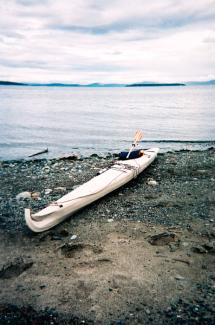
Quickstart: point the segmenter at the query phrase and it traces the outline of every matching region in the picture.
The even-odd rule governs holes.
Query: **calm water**
[[[128,148],[136,129],[141,129],[144,133],[143,147],[158,146],[163,150],[177,150],[183,148],[196,149],[209,147],[215,145],[215,86],[189,87],[133,88],[71,88],[49,87],[11,87],[0,86],[0,159],[13,159],[24,158],[31,154],[49,147],[49,153],[40,157],[57,157],[64,153],[77,152],[86,155],[93,153],[104,154]]]

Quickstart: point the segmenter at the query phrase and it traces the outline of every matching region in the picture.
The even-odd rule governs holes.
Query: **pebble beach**
[[[204,151],[182,151],[159,154],[156,160],[137,178],[121,188],[78,212],[57,227],[43,233],[35,234],[28,229],[24,220],[24,208],[30,208],[36,212],[93,177],[101,170],[111,165],[118,157],[111,155],[101,157],[95,154],[85,159],[74,155],[57,159],[41,159],[0,161],[0,199],[1,203],[0,220],[0,286],[0,324],[116,324],[120,325],[137,324],[214,324],[215,261],[214,257],[215,251],[215,177],[214,173],[215,157],[215,148],[210,148]]]

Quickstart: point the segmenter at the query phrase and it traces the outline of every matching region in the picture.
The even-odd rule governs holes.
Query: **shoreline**
[[[100,170],[112,163],[113,156],[101,157],[94,155],[88,158],[74,159],[38,159],[0,162],[1,180],[0,199],[1,203],[0,224],[0,279],[2,290],[0,294],[0,322],[9,320],[15,324],[19,316],[23,320],[37,319],[37,324],[84,324],[130,324],[195,324],[212,324],[214,311],[213,299],[215,278],[213,274],[215,245],[214,201],[215,185],[214,171],[215,159],[215,149],[211,148],[204,151],[185,151],[162,153],[140,176],[123,187],[85,208],[58,226],[44,233],[34,235],[24,224],[24,207],[30,207],[36,211],[93,177]],[[16,199],[17,194],[25,191],[36,193],[34,198]],[[149,185],[150,178],[157,182],[156,186]],[[167,233],[157,239],[152,236]]]
[[[79,159],[88,159],[96,155],[99,158],[117,158],[118,154],[121,150],[116,148],[112,149],[101,149],[101,150],[94,148],[89,149],[80,148],[80,150],[77,148],[72,149],[63,151],[61,150],[51,149],[47,147],[42,147],[30,150],[30,152],[28,147],[25,155],[21,156],[14,157],[10,155],[6,157],[0,157],[0,162],[9,162],[28,161],[38,159],[52,160],[54,159],[58,160],[64,157],[69,156]],[[160,154],[173,153],[177,153],[186,151],[190,151],[194,152],[211,150],[215,148],[215,140],[146,140],[141,143],[141,149],[146,150],[151,147],[160,147]],[[130,140],[126,145],[124,142],[123,147],[128,149],[130,145]],[[7,147],[5,150],[9,149],[12,150],[12,148]],[[175,146],[172,149],[172,143]]]

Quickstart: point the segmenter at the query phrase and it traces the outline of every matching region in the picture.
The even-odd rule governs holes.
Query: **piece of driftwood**
[[[34,154],[29,155],[28,157],[31,157],[45,153],[49,152],[48,151],[48,148],[47,148],[43,150]]]
[[[167,245],[172,242],[176,242],[176,238],[177,238],[175,233],[169,232],[164,232],[159,234],[151,236],[150,237],[148,240],[148,241],[151,245],[162,246]]]
[[[191,263],[189,260],[180,258],[173,258],[172,260],[177,262],[181,262],[186,264],[188,265],[192,264]]]

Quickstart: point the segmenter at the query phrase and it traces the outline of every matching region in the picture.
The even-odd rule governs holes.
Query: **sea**
[[[184,150],[204,150],[215,145],[215,86],[143,87],[106,87],[96,88],[78,87],[0,86],[0,160],[8,160],[27,159],[30,155],[48,148],[48,153],[37,157],[44,158],[57,158],[75,153],[85,157],[95,153],[102,156],[129,149],[136,130],[142,130],[144,135],[138,148],[160,147],[161,152]]]

